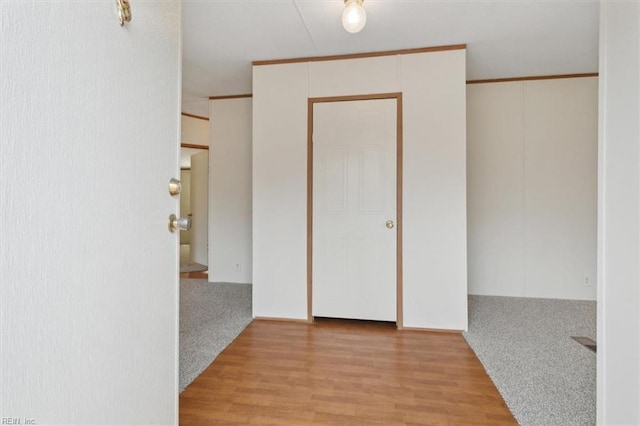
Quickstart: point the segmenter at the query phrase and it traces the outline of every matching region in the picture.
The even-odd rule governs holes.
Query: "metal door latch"
[[[171,178],[169,182],[169,192],[172,196],[180,194],[182,189],[181,181],[177,179],[173,178]]]
[[[169,216],[169,224],[168,226],[171,233],[175,232],[176,230],[187,231],[191,229],[191,225],[192,221],[191,217],[182,217],[178,218],[174,213]]]

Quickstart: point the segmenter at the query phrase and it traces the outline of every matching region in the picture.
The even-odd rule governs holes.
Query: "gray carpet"
[[[596,354],[573,340],[570,336],[584,336],[596,340],[596,302],[484,296],[469,296],[469,331],[463,335],[482,363],[520,425],[596,425]]]
[[[251,293],[251,284],[210,283],[205,279],[180,279],[180,347],[179,362],[180,372],[179,376],[180,392],[184,390],[215,358],[225,347],[229,345],[252,320]]]
[[[206,271],[208,270],[208,266],[204,265],[194,262],[187,261],[185,262],[181,261],[180,266],[180,273],[191,272],[199,272]]]

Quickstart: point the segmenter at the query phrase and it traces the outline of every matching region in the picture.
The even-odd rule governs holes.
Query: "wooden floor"
[[[320,424],[331,425],[478,425],[517,424],[483,367],[460,334],[433,333],[420,331],[399,331],[392,325],[383,323],[331,320],[319,320],[314,324],[267,321],[255,321],[179,396],[180,425],[243,424],[300,425]]]
[[[181,278],[193,278],[204,279],[208,279],[208,271],[197,271],[193,272],[183,272],[179,274],[180,279]]]

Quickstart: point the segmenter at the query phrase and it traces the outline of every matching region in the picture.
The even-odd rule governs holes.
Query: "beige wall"
[[[186,143],[207,146],[209,146],[209,121],[197,118],[181,115],[181,142]]]
[[[211,121],[210,190],[209,225],[209,280],[215,282],[252,283],[252,193],[251,172],[252,162],[252,102],[251,98],[210,100]]]
[[[527,81],[467,85],[467,102],[469,290],[472,294],[596,300],[597,127],[598,85],[597,77],[582,78]]]
[[[255,316],[307,319],[306,252],[307,236],[307,98],[314,97],[395,92],[403,92],[404,152],[404,243],[402,248],[404,257],[404,325],[408,327],[467,329],[466,233],[465,84],[465,50],[450,51],[335,61],[254,66],[253,131],[253,307]]]
[[[190,201],[192,217],[192,223],[190,241],[191,246],[190,251],[190,259],[194,262],[204,265],[208,265],[209,257],[209,234],[208,230],[209,224],[209,214],[208,210],[209,200],[209,151],[205,150],[191,157],[191,188]]]

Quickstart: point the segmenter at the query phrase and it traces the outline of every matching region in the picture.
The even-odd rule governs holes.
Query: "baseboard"
[[[404,326],[406,327],[398,328],[398,330],[407,331],[417,331],[428,332],[447,333],[460,334],[464,332],[464,330],[452,329],[442,329],[428,328],[412,327],[408,327]]]
[[[293,322],[300,323],[311,324],[314,322],[307,319],[284,318],[278,317],[268,317],[257,316],[253,319],[259,321],[267,321],[288,322]]]

